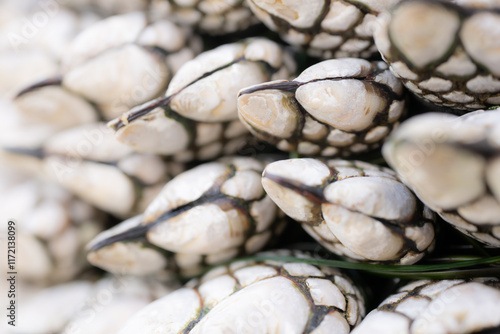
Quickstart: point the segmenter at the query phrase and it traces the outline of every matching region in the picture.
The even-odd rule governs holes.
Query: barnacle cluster
[[[406,334],[499,332],[500,324],[500,228],[500,109],[500,6],[497,1],[463,0],[127,0],[3,1],[0,5],[0,177],[0,247],[8,252],[0,266],[7,275],[8,293],[1,291],[2,333],[52,334],[57,333],[277,333]]]

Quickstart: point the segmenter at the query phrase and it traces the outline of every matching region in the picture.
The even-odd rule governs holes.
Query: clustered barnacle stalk
[[[358,1],[324,0],[303,1],[299,0],[279,1],[249,0],[248,4],[256,16],[270,29],[279,33],[281,38],[291,44],[305,49],[310,55],[327,59],[332,58],[353,57],[368,58],[378,52],[373,41],[373,32],[377,15],[388,10],[401,0],[362,0]]]
[[[383,58],[389,65],[392,71],[404,84],[408,89],[419,97],[436,105],[470,111],[500,104],[500,53],[495,46],[500,36],[500,13],[497,4],[472,0],[460,1],[456,4],[451,1],[434,1],[418,0],[416,1],[403,1],[390,12],[380,16],[374,37],[378,48]]]
[[[383,148],[383,154],[389,164],[400,174],[402,179],[426,205],[435,211],[445,220],[464,233],[494,247],[500,247],[500,110],[490,111],[478,111],[459,117],[453,115],[432,113],[417,116],[406,121],[392,134]]]
[[[345,58],[320,62],[308,68],[292,81],[273,81],[249,87],[240,91],[238,95],[238,107],[240,119],[255,136],[276,145],[280,149],[286,151],[297,151],[300,155],[345,156],[377,148],[393,127],[397,126],[405,111],[405,103],[402,84],[389,71],[386,64],[382,62],[369,62],[363,59]]]
[[[223,153],[227,155],[236,152],[245,142],[247,132],[238,119],[236,96],[239,90],[248,86],[271,80],[288,78],[295,69],[295,65],[290,55],[274,42],[263,38],[252,38],[235,43],[227,44],[205,52],[182,66],[171,81],[166,92],[166,97],[135,108],[110,123],[117,132],[116,137],[122,142],[133,147],[135,151],[172,155],[175,159],[188,160],[195,158],[203,160],[214,158]]]
[[[163,189],[147,208],[143,215],[132,218],[99,235],[89,245],[89,261],[95,265],[114,272],[131,273],[137,275],[146,275],[161,271],[166,268],[174,270],[178,268],[186,274],[193,274],[200,271],[203,265],[219,263],[241,254],[250,254],[260,250],[282,231],[284,222],[279,217],[277,208],[263,190],[260,179],[264,164],[254,158],[239,158],[225,158],[216,162],[206,163],[180,174],[167,183]]]
[[[498,275],[500,236],[499,111],[479,112],[462,117],[426,115],[398,124],[408,114],[405,87],[420,97],[444,107],[458,108],[457,113],[500,104],[498,45],[500,19],[498,5],[489,0],[311,0],[134,0],[121,4],[118,0],[8,1],[13,7],[29,9],[19,17],[0,9],[0,37],[27,26],[38,28],[18,50],[11,37],[0,41],[0,163],[15,167],[15,174],[0,168],[1,219],[16,219],[19,260],[21,317],[12,333],[117,333],[156,333],[160,332],[331,333],[377,333],[392,334],[465,333],[499,329],[500,280],[485,277]],[[252,135],[294,155],[367,158],[362,153],[373,154],[386,139],[383,154],[395,171],[361,161],[230,157],[199,164],[250,146]],[[372,284],[373,274],[404,279],[428,278],[453,280],[412,282],[387,299],[362,322],[366,306],[358,288],[338,268],[350,268],[359,280]],[[296,220],[320,245],[347,260],[316,259],[295,250],[252,255],[265,247],[317,248],[315,241],[305,244],[298,225],[291,225],[282,236],[288,216]],[[484,247],[470,238],[466,256],[448,253],[457,245],[443,234],[436,239],[436,219],[432,210],[470,236],[488,244]],[[217,267],[131,316],[133,312],[168,291],[160,288],[174,278],[186,279]],[[115,290],[115,283],[94,282],[103,272],[85,267],[84,254],[91,264],[118,275],[126,291]],[[279,46],[277,34],[269,31],[262,37],[244,38],[264,27],[243,31],[257,22],[257,18],[294,47]],[[200,32],[210,45],[221,45],[200,54],[201,40],[190,31]],[[446,240],[439,250],[445,252],[414,265],[434,249],[436,241]],[[28,299],[36,289],[74,279],[78,281],[50,288]],[[297,78],[291,48],[303,50],[295,55],[303,71]],[[275,149],[261,142],[248,153]],[[371,292],[384,298],[382,286],[373,286]],[[386,63],[374,61],[378,47]],[[97,18],[113,13],[123,13],[94,23]],[[114,119],[106,126],[98,121]],[[317,58],[334,58],[319,63]],[[67,11],[66,4],[79,12]]]
[[[352,334],[416,334],[439,333],[474,333],[493,328],[499,329],[500,323],[500,281],[496,278],[476,278],[474,279],[463,279],[432,281],[426,280],[414,281],[402,287],[394,294],[386,298],[375,310],[371,311],[361,323],[353,330]]]
[[[434,248],[435,227],[433,213],[419,201],[416,197],[396,176],[392,170],[359,161],[331,160],[324,162],[313,159],[292,159],[270,163],[264,171],[262,183],[267,193],[285,213],[301,224],[303,228],[321,244],[331,251],[356,261],[365,261],[400,264],[414,264]]]
[[[245,333],[266,333],[273,332],[296,333],[330,333],[333,328],[338,333],[348,333],[360,321],[364,314],[364,301],[359,290],[346,275],[334,268],[315,266],[303,263],[285,263],[277,261],[237,261],[230,265],[217,267],[205,274],[201,279],[188,282],[186,286],[150,304],[125,323],[119,333],[123,334],[140,332],[146,334],[155,333],[166,328],[173,332],[194,333],[216,332],[220,333],[232,330],[238,330]],[[305,258],[306,254],[294,252],[293,256]],[[290,254],[278,251],[274,254]]]

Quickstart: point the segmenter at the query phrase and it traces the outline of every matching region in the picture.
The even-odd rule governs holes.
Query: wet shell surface
[[[180,25],[194,28],[198,31],[212,35],[219,35],[238,32],[244,30],[253,25],[259,22],[248,7],[245,0],[202,0],[196,1],[174,0],[154,0],[150,6],[150,10],[153,14],[158,12]]]
[[[187,61],[191,59],[200,51],[195,39],[188,30],[179,27],[167,20],[162,20],[150,23],[144,13],[137,12],[107,18],[94,24],[78,35],[67,49],[62,58],[63,75],[62,80],[63,85],[72,91],[77,93],[98,105],[105,119],[113,119],[135,106],[158,96],[163,92],[176,70]]]
[[[382,14],[378,21],[375,37],[376,44],[383,58],[390,66],[391,71],[400,78],[408,89],[419,97],[436,105],[463,110],[476,110],[500,104],[500,53],[498,47],[500,36],[500,10],[477,1],[459,1],[460,6],[449,1],[418,1],[405,1],[395,7],[391,13]]]
[[[88,260],[95,265],[114,272],[121,272],[145,275],[158,271],[166,267],[170,269],[176,266],[186,273],[197,272],[203,265],[218,263],[242,254],[249,254],[261,250],[283,227],[283,221],[278,219],[278,209],[265,193],[261,184],[261,174],[264,167],[262,162],[252,158],[225,158],[219,161],[203,164],[179,175],[166,184],[164,188],[148,207],[143,215],[128,220],[103,233],[90,243]]]
[[[402,83],[389,72],[386,64],[382,62],[369,62],[365,60],[353,58],[344,58],[324,61],[316,64],[303,71],[297,78],[291,81],[277,81],[264,83],[243,89],[238,93],[238,108],[240,119],[252,133],[260,139],[270,142],[285,151],[296,151],[300,154],[314,156],[347,156],[378,148],[391,129],[398,124],[405,112],[405,103]]]
[[[293,60],[278,44],[263,38],[253,38],[236,43],[224,45],[204,53],[183,65],[171,81],[166,92],[166,98],[155,100],[133,109],[109,124],[117,131],[116,137],[122,142],[141,152],[169,155],[179,154],[176,159],[186,159],[186,153],[201,160],[213,159],[222,153],[232,154],[242,146],[242,137],[248,133],[238,120],[236,97],[239,90],[245,87],[271,80],[289,78],[295,67]]]
[[[329,250],[352,260],[399,264],[411,264],[416,262],[433,249],[435,236],[434,215],[430,210],[417,200],[416,196],[397,178],[394,172],[389,169],[358,161],[330,160],[326,163],[315,159],[292,159],[279,161],[269,164],[264,171],[262,182],[264,188],[273,201],[289,216],[300,223],[309,234]]]
[[[496,278],[475,278],[468,280],[459,279],[453,280],[429,281],[424,280],[412,282],[403,287],[396,293],[385,299],[377,308],[369,313],[359,326],[353,330],[352,334],[390,334],[467,333],[474,333],[493,328],[497,330],[486,333],[496,333],[500,328],[500,281]]]
[[[279,33],[282,39],[292,45],[302,47],[312,56],[324,58],[333,58],[354,57],[367,58],[377,53],[373,40],[373,33],[377,15],[388,10],[401,0],[372,0],[350,1],[334,0],[330,1],[322,0],[305,1],[297,0],[282,1],[248,0],[250,7],[256,16],[270,29]]]
[[[470,113],[461,117],[446,114],[430,113],[417,116],[403,123],[391,136],[383,148],[383,154],[388,163],[400,174],[403,181],[414,190],[418,197],[444,219],[462,232],[492,246],[500,247],[500,109]]]
[[[301,263],[285,263],[277,261],[239,261],[227,266],[218,267],[210,271],[199,280],[188,282],[186,286],[148,305],[133,316],[118,333],[123,334],[140,332],[145,334],[154,333],[223,333],[237,331],[241,333],[336,333],[346,334],[360,321],[364,314],[364,303],[359,291],[349,278],[336,269]],[[303,253],[295,255],[299,257],[304,257]]]

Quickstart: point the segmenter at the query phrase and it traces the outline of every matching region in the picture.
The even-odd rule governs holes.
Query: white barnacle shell
[[[258,1],[251,1],[262,10],[264,10],[275,16],[285,19],[293,26],[299,28],[311,28],[323,9],[324,4],[324,0],[317,0],[306,3],[299,1],[289,1],[285,3],[281,3],[277,4],[260,0]]]
[[[81,97],[58,85],[49,85],[43,87],[31,89],[29,88],[11,101],[4,100],[0,100],[0,102],[3,112],[3,121],[0,127],[0,142],[2,147],[32,148],[36,148],[41,146],[45,140],[59,131],[84,124],[92,123],[97,121],[97,113],[93,106],[87,101]],[[29,132],[29,137],[25,134]]]
[[[241,0],[202,0],[198,1],[172,0],[166,1],[153,1],[150,6],[153,13],[156,13],[161,10],[167,18],[172,20],[182,26],[192,27],[201,32],[212,35],[220,35],[242,31],[258,22],[248,7],[246,2]]]
[[[26,316],[30,316],[31,321],[20,324],[15,328],[21,331],[36,333],[42,333],[57,332],[63,330],[68,321],[77,314],[80,308],[92,292],[92,283],[81,280],[77,280],[69,283],[62,284],[39,291],[29,298],[25,303],[24,311]],[[43,314],[49,307],[56,313],[54,314]],[[16,333],[9,331],[6,333]]]
[[[316,64],[306,69],[293,81],[274,81],[248,87],[239,92],[238,101],[239,116],[245,126],[257,137],[272,143],[282,150],[289,151],[297,151],[301,154],[331,156],[340,155],[345,156],[358,153],[379,147],[382,141],[403,115],[405,102],[401,83],[390,72],[386,65],[380,62],[371,63],[362,59],[347,58],[327,60]]]
[[[388,103],[374,86],[358,80],[352,79],[313,82],[302,85],[297,89],[296,94],[297,101],[302,105],[307,112],[319,121],[328,124],[337,129],[347,131],[359,131],[365,129],[371,125],[376,115],[382,112],[388,107]]]
[[[0,82],[0,95],[3,95],[3,88],[11,89],[11,92],[16,93],[25,85],[53,76],[59,72],[58,66],[61,56],[72,40],[81,30],[100,19],[100,14],[86,10],[78,11],[60,3],[46,3],[39,5],[32,1],[26,1],[22,3],[9,1],[3,1],[1,5],[2,16],[0,26],[0,34],[3,38],[0,43],[1,59],[0,71],[2,75]],[[1,87],[6,83],[9,87]]]
[[[5,98],[11,98],[27,85],[31,83],[36,82],[55,75],[58,70],[56,59],[40,50],[30,50],[22,51],[20,50],[9,52],[4,49],[0,55],[0,72],[2,76],[0,80],[0,97]]]
[[[394,18],[391,22],[389,28],[389,33],[396,47],[407,57],[411,64],[417,67],[423,67],[441,58],[449,49],[454,41],[456,35],[460,24],[458,15],[452,11],[440,5],[426,4],[419,2],[404,4],[396,8],[393,14]],[[444,29],[435,30],[436,25],[442,26]],[[418,32],[413,29],[417,24],[420,28]]]
[[[184,287],[152,303],[140,311],[121,328],[120,334],[133,333],[139,330],[144,333],[154,333],[159,331],[176,332],[185,331],[189,333],[220,332],[237,329],[246,333],[282,332],[287,333],[319,333],[336,331],[340,333],[349,333],[351,328],[357,324],[364,315],[363,300],[358,290],[349,279],[337,270],[300,263],[285,263],[278,261],[253,261],[216,268],[207,273],[198,281],[191,281]],[[292,255],[288,252],[273,252],[261,255]],[[327,311],[316,319],[319,308]],[[301,257],[308,257],[303,254],[292,254]]]
[[[366,0],[354,2],[332,1],[317,0],[305,2],[298,0],[275,2],[263,0],[252,0],[247,2],[255,15],[270,29],[279,33],[282,39],[294,46],[304,48],[310,55],[327,59],[331,58],[358,57],[367,58],[376,52],[373,42],[373,33],[375,26],[375,18],[379,14],[387,11],[401,0],[378,1]]]
[[[203,160],[212,159],[223,154],[232,154],[242,146],[242,142],[247,133],[237,120],[238,116],[236,96],[240,89],[272,79],[288,78],[296,66],[288,54],[277,44],[264,38],[251,38],[237,43],[227,44],[205,52],[184,64],[174,76],[168,87],[165,98],[155,100],[131,110],[112,122],[111,126],[117,131],[117,138],[137,151],[167,155],[173,155],[176,160],[185,161],[196,158]]]
[[[447,221],[462,231],[488,244],[500,246],[498,213],[500,213],[500,201],[497,190],[499,147],[497,143],[498,132],[497,128],[500,123],[500,111],[479,111],[460,117],[445,114],[431,113],[413,118],[404,123],[388,140],[383,149],[383,153],[389,164],[400,174],[403,181],[412,188],[422,201],[442,216]]]
[[[93,123],[60,132],[47,140],[43,147],[44,155],[43,164],[44,172],[49,178],[95,206],[119,216],[128,217],[138,211],[142,211],[148,203],[138,204],[148,197],[147,202],[159,191],[158,186],[168,177],[166,165],[159,157],[146,154],[134,154],[129,146],[123,144],[116,140],[112,130],[101,123]],[[142,168],[139,164],[145,164]]]
[[[127,155],[131,154],[132,150],[127,146],[119,142],[114,138],[112,130],[106,127],[104,123],[95,122],[97,123],[88,124],[72,128],[65,131],[62,131],[51,137],[44,143],[44,149],[46,153],[56,155],[67,155],[73,158],[78,158],[84,160],[91,160],[105,162],[111,162],[116,161]]]
[[[11,220],[15,222],[18,243],[16,269],[23,272],[23,276],[19,278],[19,282],[27,282],[42,286],[64,282],[75,278],[87,264],[82,253],[85,244],[102,230],[102,217],[88,204],[76,198],[59,186],[41,179],[36,179],[20,173],[18,169],[12,171],[2,166],[2,174],[0,178],[0,191],[4,194],[0,209],[0,217],[6,221]]]
[[[109,275],[95,282],[78,280],[38,290],[33,293],[29,290],[29,296],[22,299],[24,314],[30,317],[31,321],[18,323],[13,331],[8,329],[5,333],[11,334],[21,332],[37,333],[72,332],[79,332],[104,334],[110,331],[116,332],[129,317],[155,299],[171,291],[176,286],[173,282],[168,285],[152,279]],[[30,287],[22,286],[23,290]]]
[[[198,121],[225,121],[234,119],[238,116],[235,97],[240,89],[266,81],[269,76],[268,71],[260,66],[259,62],[264,62],[276,70],[283,66],[282,59],[284,53],[277,44],[262,38],[257,38],[238,43],[228,44],[206,52],[185,64],[173,78],[167,90],[166,95],[173,96],[170,105],[173,110],[182,115]]]
[[[213,189],[217,189],[221,196],[244,200],[250,203],[264,198],[264,193],[260,181],[260,171],[249,170],[247,166],[233,172],[229,169],[230,161],[225,163],[215,162],[205,164],[190,170],[178,176],[168,183],[148,208],[145,213],[146,222],[161,219],[161,215],[176,208],[187,206],[191,203],[199,201],[200,203],[158,224],[148,231],[147,237],[150,242],[168,250],[180,253],[195,254],[216,254],[243,244],[248,237],[247,232],[250,217],[230,204],[219,204],[211,200],[203,201],[204,196],[210,198],[209,192]]]
[[[292,93],[279,91],[270,89],[264,89],[248,94],[241,94],[238,98],[238,107],[239,115],[243,123],[258,130],[272,133],[279,137],[289,137],[294,133],[298,125],[299,119],[299,112],[290,100]],[[279,83],[284,81],[275,81]]]
[[[146,276],[158,273],[167,267],[168,261],[166,257],[155,249],[149,248],[140,242],[116,242],[98,249],[94,250],[94,246],[107,238],[112,237],[122,232],[137,226],[142,222],[143,215],[139,215],[131,218],[101,233],[87,245],[88,252],[87,257],[88,261],[93,265],[114,273],[121,274],[129,274],[139,276]]]
[[[113,229],[103,233],[89,245],[89,260],[96,265],[115,272],[122,270],[136,274],[140,272],[154,272],[169,264],[156,259],[164,255],[157,251],[162,248],[164,253],[175,253],[174,261],[181,270],[193,273],[205,263],[212,264],[227,260],[241,253],[254,253],[266,245],[275,233],[279,233],[283,227],[280,221],[277,208],[264,192],[261,184],[262,162],[252,158],[233,157],[203,164],[180,174],[168,182],[146,209],[143,216],[128,222],[124,222]]]
[[[82,198],[109,212],[119,215],[126,215],[131,211],[135,201],[134,185],[132,181],[117,168],[108,165],[85,161],[76,161],[68,167],[67,160],[56,156],[46,158],[45,162],[47,167],[48,174],[61,185],[73,192]]]
[[[197,81],[186,87],[172,98],[171,105],[172,109],[182,115],[198,121],[226,121],[234,119],[236,115],[235,97],[237,93],[241,88],[265,81],[266,77],[257,64],[253,63],[247,63],[245,64],[235,64],[230,67],[222,69],[211,75],[209,79]]]
[[[112,119],[134,106],[145,102],[159,95],[171,78],[173,70],[181,63],[191,59],[196,51],[186,48],[189,33],[171,22],[165,20],[149,23],[144,13],[135,12],[111,17],[98,22],[86,29],[77,36],[64,55],[63,60],[63,84],[69,89],[98,104],[106,119]],[[167,55],[162,55],[153,49],[162,49]]]
[[[357,161],[331,160],[326,163],[312,159],[293,159],[275,162],[268,165],[264,172],[262,181],[264,188],[271,198],[285,213],[301,223],[305,230],[331,251],[357,260],[400,263],[414,263],[434,247],[434,230],[433,215],[419,203],[414,194],[395,177],[392,171]]]
[[[312,199],[306,198],[296,193],[291,189],[279,186],[276,182],[269,178],[269,175],[277,175],[281,178],[293,178],[301,184],[312,187],[316,186],[320,186],[328,179],[332,177],[332,171],[325,165],[319,161],[314,160],[292,159],[285,163],[272,163],[267,166],[263,174],[262,183],[264,188],[271,198],[287,215],[300,222],[315,222],[318,218],[316,214],[319,214],[316,202]],[[299,170],[304,172],[297,173]]]
[[[172,118],[164,117],[162,108],[157,108],[149,113],[147,118],[143,118],[127,124],[118,130],[115,138],[137,151],[147,153],[155,153],[168,155],[182,151],[189,147],[190,139],[190,135],[184,124]],[[159,143],[168,143],[168,145],[159,145]]]
[[[114,16],[97,22],[80,33],[70,46],[67,52],[63,57],[63,65],[66,70],[72,69],[88,60],[93,58],[102,52],[118,46],[133,42],[138,37],[140,33],[145,27],[147,23],[145,15],[142,13],[136,12],[123,15]],[[110,35],[100,36],[106,30],[110,32]]]
[[[380,333],[389,334],[460,333],[470,333],[492,328],[497,328],[500,324],[500,313],[495,311],[500,308],[500,285],[498,279],[492,278],[477,278],[469,280],[415,281],[399,289],[398,293],[391,295],[379,305],[377,309],[371,311],[352,333],[357,334],[376,334]]]
[[[476,110],[491,106],[498,105],[500,88],[499,81],[500,69],[498,50],[490,44],[499,37],[500,17],[496,10],[497,4],[487,4],[482,1],[404,1],[399,4],[389,13],[385,13],[378,18],[375,35],[375,42],[381,54],[395,75],[403,80],[405,86],[417,96],[436,105],[462,110]]]

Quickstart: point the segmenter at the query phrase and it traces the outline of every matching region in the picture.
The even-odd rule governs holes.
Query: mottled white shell
[[[32,319],[28,322],[16,322],[14,329],[6,327],[6,334],[25,333],[88,333],[103,334],[117,331],[125,321],[140,309],[155,299],[171,291],[175,284],[166,285],[150,279],[141,279],[124,276],[109,276],[94,282],[80,280],[58,285],[38,291],[22,299],[23,313]],[[25,292],[28,287],[21,286]]]
[[[260,83],[270,77],[269,73],[256,62],[264,62],[277,69],[282,66],[287,67],[283,63],[284,52],[277,44],[262,38],[257,38],[238,43],[224,45],[215,49],[205,52],[191,61],[185,64],[174,77],[166,92],[167,97],[173,95],[170,105],[173,110],[186,117],[199,121],[225,121],[237,118],[237,110],[235,96],[240,89]],[[237,59],[243,57],[243,62]]]
[[[183,63],[193,57],[197,51],[185,47],[188,43],[189,31],[180,28],[168,21],[162,20],[149,24],[144,13],[135,12],[127,14],[109,17],[91,26],[78,35],[68,49],[63,58],[63,84],[69,89],[98,104],[106,119],[113,119],[132,107],[158,96],[167,85],[174,71]],[[154,48],[162,49],[167,55],[154,52]]]
[[[418,202],[414,194],[397,179],[392,171],[361,162],[337,160],[332,160],[326,163],[313,159],[293,159],[275,162],[268,165],[263,174],[262,185],[273,201],[288,215],[302,224],[305,230],[319,242],[333,252],[358,260],[410,264],[416,262],[432,249],[434,244],[434,229],[432,213]]]
[[[383,58],[390,66],[391,71],[402,80],[406,87],[419,97],[433,104],[463,110],[476,110],[500,104],[500,66],[498,49],[493,46],[500,37],[500,16],[495,9],[499,3],[487,5],[482,1],[405,1],[395,7],[391,14],[385,13],[378,18],[374,36],[376,44]]]
[[[498,326],[500,325],[500,313],[496,311],[500,308],[500,284],[497,278],[478,278],[469,280],[416,281],[401,288],[398,293],[390,296],[380,304],[378,308],[369,313],[363,321],[351,332],[355,334],[414,334],[437,333],[471,333]]]
[[[167,265],[167,259],[159,252],[151,248],[147,248],[140,242],[130,242],[128,243],[116,243],[88,253],[87,258],[90,263],[96,266],[104,269],[110,272],[120,274],[125,273],[138,276],[148,276],[162,271]],[[142,222],[143,216],[139,215],[131,218],[101,233],[87,245],[87,249],[91,248],[96,244],[107,238],[115,235],[128,229],[138,226]]]
[[[193,27],[202,32],[214,35],[220,35],[242,31],[259,22],[258,21],[247,6],[246,2],[241,0],[202,0],[198,1],[184,0],[174,0],[162,1],[156,0],[152,2],[150,10],[154,13],[161,12],[166,17],[183,26]]]
[[[141,332],[146,333],[178,333],[190,327],[187,333],[219,333],[236,329],[245,333],[319,333],[328,332],[349,333],[350,329],[358,323],[364,314],[363,301],[359,292],[349,279],[334,269],[324,268],[302,263],[282,263],[278,261],[267,262],[236,262],[226,267],[217,267],[206,274],[198,281],[191,281],[184,287],[152,303],[140,311],[121,327],[120,334]],[[310,323],[316,311],[315,306],[325,308],[327,313]],[[265,255],[279,255],[279,252]]]
[[[273,235],[281,230],[277,220],[278,211],[275,205],[265,194],[261,184],[262,162],[253,158],[231,157],[215,162],[206,163],[180,174],[168,182],[146,209],[143,216],[124,222],[112,229],[100,234],[89,246],[89,261],[112,272],[121,271],[142,275],[163,269],[168,263],[159,259],[162,255],[154,248],[140,240],[119,239],[94,250],[96,244],[112,240],[123,233],[141,229],[148,243],[175,254],[175,262],[181,269],[194,273],[205,263],[212,264],[227,260],[241,253],[253,253],[261,249],[271,240]]]
[[[13,98],[22,89],[28,85],[53,76],[57,74],[58,68],[56,61],[49,55],[39,50],[21,51],[19,50],[15,52],[8,52],[4,51],[0,53],[0,72],[2,75],[0,78],[0,97],[5,98]]]
[[[242,147],[247,132],[239,123],[236,96],[240,89],[272,79],[288,78],[295,69],[295,65],[289,54],[277,44],[264,38],[251,38],[237,43],[227,44],[205,52],[183,65],[172,79],[169,85],[164,99],[152,101],[148,104],[134,108],[110,124],[117,130],[117,138],[137,151],[167,155],[174,155],[174,159],[184,161],[196,159],[208,160],[224,154],[232,154]]]
[[[0,145],[4,147],[31,148],[37,148],[41,146],[45,140],[59,131],[84,124],[92,123],[97,121],[97,113],[93,106],[87,101],[75,94],[60,86],[46,86],[25,93],[11,101],[0,99],[0,104],[3,120],[0,126]]]
[[[379,13],[387,11],[401,0],[366,0],[354,2],[336,1],[327,2],[323,0],[307,1],[294,0],[282,1],[250,0],[248,4],[255,15],[270,29],[279,33],[282,39],[294,46],[299,46],[307,50],[310,55],[327,59],[332,58],[355,57],[367,58],[376,52],[372,37],[375,26],[375,18]]]
[[[500,199],[498,191],[498,157],[500,153],[498,142],[498,127],[500,123],[500,111],[492,110],[490,111],[479,111],[460,117],[444,114],[430,113],[412,118],[405,122],[393,133],[384,146],[383,153],[387,161],[400,174],[403,181],[412,188],[423,202],[437,212],[447,221],[462,231],[485,243],[500,247],[499,228]]]
[[[3,169],[0,177],[0,191],[3,195],[3,200],[0,204],[0,218],[7,222],[11,220],[15,222],[17,246],[16,257],[16,271],[24,273],[19,277],[19,282],[31,282],[41,286],[68,281],[74,278],[87,264],[83,255],[84,245],[102,230],[102,222],[95,210],[86,203],[74,198],[71,194],[58,186],[48,182],[35,179],[19,173],[19,169],[14,172]],[[1,180],[6,177],[10,180]]]
[[[325,60],[306,69],[294,81],[273,81],[245,88],[238,93],[238,106],[239,116],[244,125],[258,138],[275,144],[279,149],[287,151],[297,151],[302,155],[345,156],[359,153],[377,148],[393,127],[397,126],[399,118],[403,116],[405,104],[402,85],[390,72],[383,62],[371,63],[365,60],[353,58]]]
[[[42,161],[45,175],[88,202],[101,209],[119,216],[128,217],[141,211],[159,191],[159,187],[168,177],[168,170],[166,164],[157,156],[133,153],[131,148],[117,141],[112,130],[101,123],[94,123],[63,131],[51,137],[45,144],[43,148],[45,157]],[[147,202],[143,203],[146,198]]]

